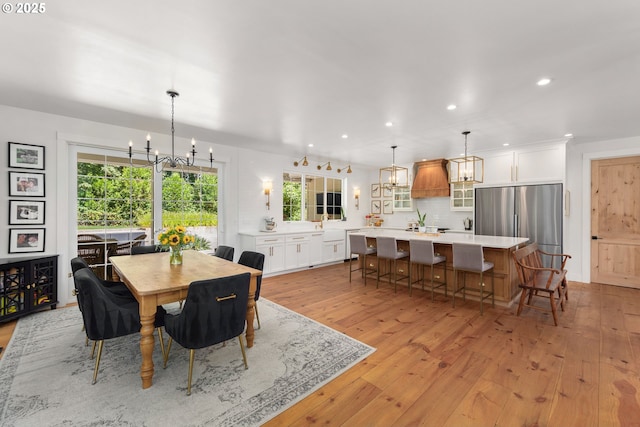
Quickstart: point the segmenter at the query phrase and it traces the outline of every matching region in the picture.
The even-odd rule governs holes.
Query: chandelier
[[[395,149],[398,147],[395,145],[391,146],[393,155],[392,159],[392,163],[390,167],[380,168],[379,175],[379,182],[381,187],[389,189],[400,188],[405,188],[409,186],[408,172],[408,168],[397,166],[395,163]]]
[[[464,157],[453,158],[448,160],[449,183],[482,183],[484,175],[484,161],[482,158],[475,156],[468,156],[467,151],[467,138],[471,131],[463,131],[462,133],[465,138],[465,142]]]
[[[191,151],[186,153],[185,157],[175,156],[175,139],[174,116],[174,104],[175,98],[179,96],[178,92],[170,89],[165,92],[171,97],[171,156],[159,157],[159,151],[155,150],[155,159],[152,160],[150,156],[151,149],[150,142],[151,136],[147,133],[146,142],[146,150],[148,163],[155,166],[157,173],[168,167],[172,168],[176,168],[183,165],[188,167],[194,165],[196,153],[195,146],[195,139],[192,138],[191,143]],[[209,156],[210,166],[213,167],[213,151],[211,147],[209,150]],[[132,149],[133,143],[129,140],[129,158],[132,158]]]

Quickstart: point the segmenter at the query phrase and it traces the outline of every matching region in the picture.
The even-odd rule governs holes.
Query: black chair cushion
[[[159,252],[167,252],[168,250],[159,245],[142,245],[138,246],[133,246],[131,249],[131,255],[135,255],[152,253]]]
[[[250,272],[237,275],[209,280],[195,281],[190,284],[185,302],[181,313],[177,315],[166,314],[165,319],[165,329],[170,336],[183,347],[189,349],[199,349],[225,341],[240,335],[244,330],[250,279]],[[227,298],[234,294],[235,298]]]

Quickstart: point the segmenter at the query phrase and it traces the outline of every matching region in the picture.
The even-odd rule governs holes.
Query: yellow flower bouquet
[[[182,250],[191,248],[191,247],[195,239],[192,235],[187,234],[186,226],[177,226],[166,229],[158,235],[158,242],[164,249],[169,248],[170,252],[170,264],[182,264]]]

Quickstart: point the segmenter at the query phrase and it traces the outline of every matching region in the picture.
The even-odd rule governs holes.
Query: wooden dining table
[[[140,336],[140,346],[142,357],[141,370],[142,388],[151,387],[154,373],[153,355],[154,345],[155,316],[159,305],[180,301],[186,298],[189,285],[192,281],[220,278],[248,272],[251,276],[246,317],[246,335],[247,347],[253,347],[254,333],[253,323],[255,312],[255,295],[258,277],[263,273],[258,270],[217,257],[193,250],[185,250],[183,256],[183,265],[171,265],[168,252],[134,255],[111,256],[110,260],[116,272],[138,301],[141,325]]]

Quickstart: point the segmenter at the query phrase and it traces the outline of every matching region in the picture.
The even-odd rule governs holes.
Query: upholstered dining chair
[[[242,274],[215,279],[196,281],[192,282],[189,286],[183,310],[177,315],[165,314],[165,329],[170,338],[164,357],[164,367],[166,368],[171,346],[174,340],[183,347],[190,350],[187,395],[191,395],[191,389],[193,366],[195,355],[195,350],[211,346],[238,337],[245,367],[248,368],[245,350],[241,335],[244,330],[246,319],[247,302],[251,273]]]
[[[218,246],[214,254],[214,256],[225,259],[225,260],[229,261],[233,261],[234,253],[234,248],[229,246],[219,245],[221,246]]]
[[[251,251],[243,251],[238,261],[238,265],[239,264],[256,269],[262,271],[264,267],[265,254]],[[262,277],[260,274],[257,278],[256,290],[254,298],[255,302],[255,308],[254,308],[258,325],[258,329],[262,328],[261,327],[258,308],[258,304],[257,304],[260,294]]]
[[[361,276],[364,277],[364,283],[366,287],[366,280],[368,275],[375,274],[378,272],[374,267],[367,264],[367,255],[371,255],[376,254],[376,248],[367,246],[367,240],[365,235],[349,234],[350,253],[349,260],[349,283],[352,279],[352,272],[357,271],[361,271]],[[353,254],[355,254],[363,258],[358,261],[361,263],[359,268],[353,269],[352,266]]]
[[[160,245],[140,245],[136,246],[131,247],[131,255],[136,255],[153,253],[158,252],[167,252],[168,250],[169,249],[165,249]]]
[[[133,297],[133,296],[129,290],[123,282],[110,281],[99,278],[91,268],[84,258],[80,257],[75,257],[70,261],[73,275],[75,276],[76,272],[80,270],[85,268],[92,272],[103,286],[110,292],[114,294],[122,296]]]
[[[105,290],[100,281],[88,268],[82,268],[74,273],[74,281],[78,293],[85,330],[88,338],[98,343],[98,351],[95,364],[92,384],[96,384],[103,347],[104,340],[115,338],[139,332],[141,327],[139,312],[139,305],[135,299],[113,294]],[[166,312],[162,307],[158,307],[155,324],[158,332],[161,350],[164,357],[164,345],[161,327],[163,323]]]
[[[472,288],[476,291],[479,291],[480,297],[480,311],[483,316],[483,301],[487,298],[491,296],[492,306],[495,307],[494,294],[494,264],[484,260],[483,246],[477,244],[452,243],[452,249],[454,280],[453,307],[455,307],[455,295],[459,292],[463,292],[463,301],[466,300],[466,293],[467,287],[465,273],[470,272],[479,274],[478,288]],[[484,290],[485,286],[483,279],[484,273],[491,270],[491,291],[489,292]],[[458,272],[463,272],[463,282],[462,287],[458,287]]]

